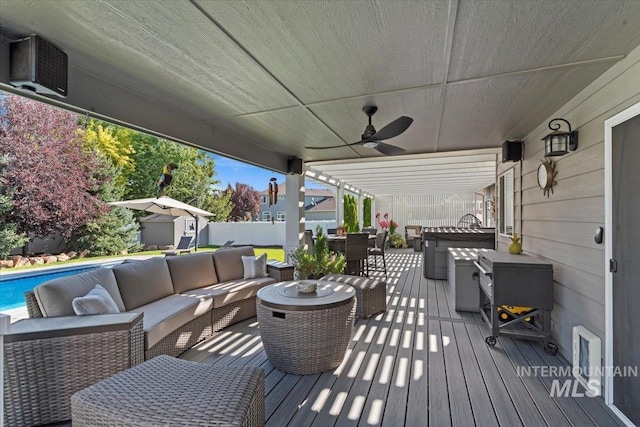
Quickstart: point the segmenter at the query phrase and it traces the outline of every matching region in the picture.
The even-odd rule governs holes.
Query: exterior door
[[[613,127],[611,143],[612,225],[612,259],[610,267],[613,272],[612,278],[613,368],[619,368],[623,373],[625,367],[636,367],[640,365],[640,116],[636,116]],[[620,375],[613,375],[613,405],[635,424],[640,426],[640,377]]]

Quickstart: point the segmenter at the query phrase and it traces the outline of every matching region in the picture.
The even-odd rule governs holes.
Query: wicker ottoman
[[[162,355],[80,391],[71,397],[72,426],[222,426],[263,426],[265,421],[264,372],[261,368],[238,367],[220,367],[186,361]]]
[[[386,282],[380,280],[359,276],[336,274],[331,274],[323,277],[319,280],[325,280],[350,284],[356,290],[357,306],[357,316],[360,318],[367,318],[379,313],[386,311]]]

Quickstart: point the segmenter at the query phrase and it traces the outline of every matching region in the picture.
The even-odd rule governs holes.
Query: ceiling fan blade
[[[332,146],[314,147],[310,146],[304,147],[307,149],[312,149],[317,150],[328,149],[343,148],[352,146],[360,144],[364,141],[358,141],[358,142],[347,144]]]
[[[377,132],[370,138],[366,141],[378,141],[390,139],[399,135],[405,131],[412,124],[413,120],[412,118],[406,116],[402,116],[387,125],[381,129]]]
[[[388,144],[381,142],[379,142],[376,147],[374,147],[376,150],[383,154],[388,155],[396,155],[401,154],[405,152],[405,150],[399,147]]]

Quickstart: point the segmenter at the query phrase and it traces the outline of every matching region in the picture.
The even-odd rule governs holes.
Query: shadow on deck
[[[320,374],[303,376],[283,373],[272,368],[261,345],[259,328],[255,318],[235,325],[186,352],[182,358],[211,364],[261,366],[266,370],[266,409],[267,425],[276,426],[382,425],[477,426],[559,426],[572,425],[587,426],[622,425],[611,414],[601,398],[579,397],[550,397],[556,379],[561,386],[568,378],[568,362],[561,356],[548,356],[539,343],[500,337],[495,347],[490,348],[483,341],[489,330],[481,321],[478,314],[456,312],[449,297],[447,281],[426,279],[421,274],[421,254],[406,250],[395,250],[387,252],[388,276],[388,312],[356,323],[351,343],[343,362],[337,369]]]

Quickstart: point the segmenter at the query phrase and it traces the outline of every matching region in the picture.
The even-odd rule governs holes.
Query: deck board
[[[455,312],[447,281],[425,279],[422,275],[420,254],[409,250],[389,250],[387,254],[388,276],[387,312],[370,318],[358,320],[344,361],[337,369],[320,374],[303,376],[282,373],[272,367],[261,344],[258,325],[255,318],[234,325],[183,354],[181,358],[224,366],[261,366],[266,372],[266,413],[268,426],[373,426],[384,425],[475,426],[600,425],[623,425],[609,412],[601,398],[577,397],[549,397],[554,378],[546,376],[519,376],[515,368],[531,366],[569,366],[564,357],[546,355],[539,343],[500,337],[495,348],[488,347],[483,340],[489,331],[474,313]],[[385,277],[381,271],[371,272],[373,277]]]

